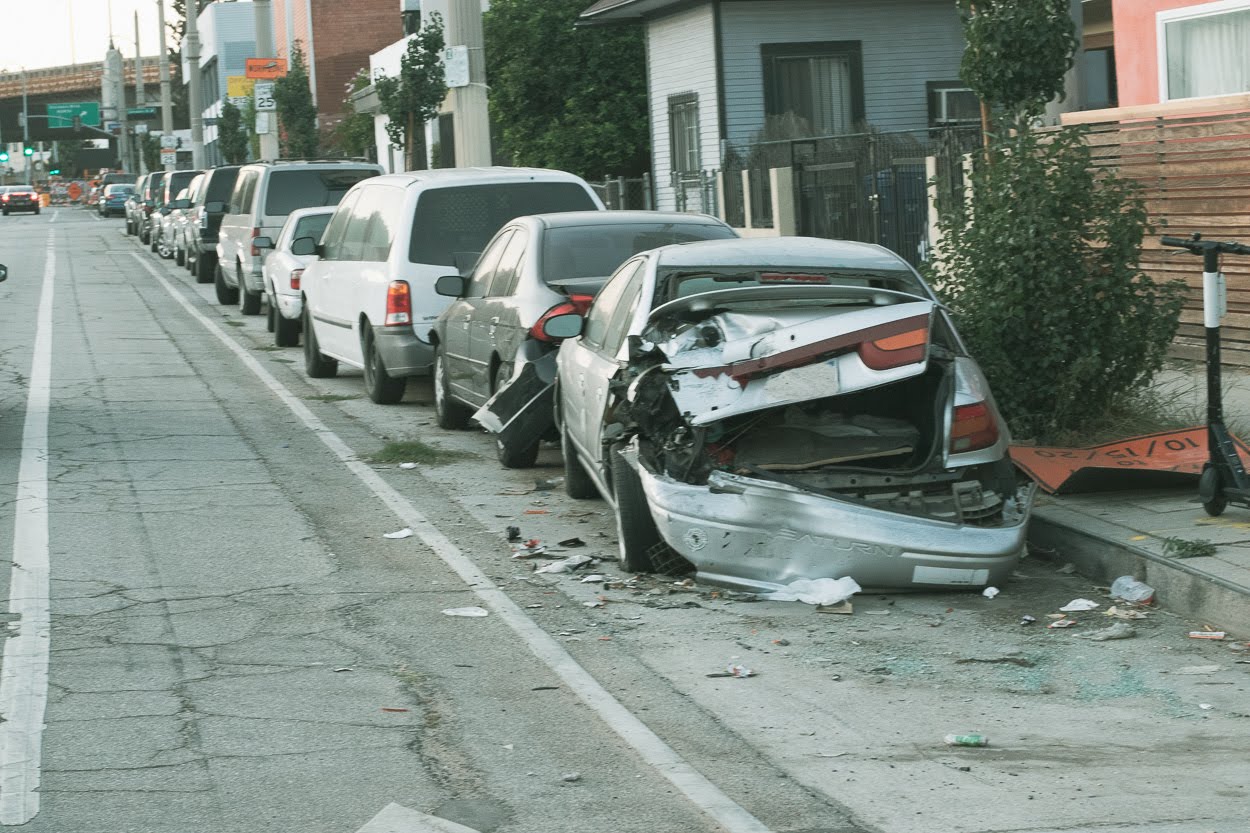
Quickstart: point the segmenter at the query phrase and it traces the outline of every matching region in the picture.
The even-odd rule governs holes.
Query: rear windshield
[[[341,170],[277,170],[271,171],[263,214],[271,216],[287,215],[299,208],[337,205],[350,187],[360,181],[377,175],[376,169],[345,169]]]
[[[190,183],[200,172],[198,171],[176,171],[169,174],[168,187],[168,193],[175,197],[182,189],[187,187]]]
[[[106,186],[104,192],[107,195],[127,195],[134,192],[134,185],[128,184],[112,184]]]
[[[706,223],[634,223],[626,225],[593,225],[564,227],[548,229],[544,237],[541,272],[546,281],[594,277],[607,277],[626,260],[640,252],[666,245],[703,240],[733,238],[735,233],[723,226]]]
[[[458,262],[473,262],[467,255],[480,253],[491,238],[503,225],[522,215],[598,209],[586,188],[575,182],[520,182],[516,183],[476,185],[431,189],[420,195],[414,217],[409,252],[410,262],[451,266],[456,266]]]
[[[116,184],[134,184],[137,180],[137,174],[113,173],[105,175],[102,180],[103,185]]]
[[[151,174],[145,185],[145,199],[153,199],[156,195],[164,177],[164,172],[159,172]]]
[[[228,202],[238,176],[239,168],[234,168],[211,172],[210,181],[204,202]]]
[[[685,267],[664,272],[658,277],[659,290],[655,298],[670,300],[696,294],[740,287],[778,285],[814,285],[847,286],[894,290],[928,298],[929,294],[915,275],[908,270],[866,269],[840,269],[827,266],[794,268],[752,265],[743,266]]]

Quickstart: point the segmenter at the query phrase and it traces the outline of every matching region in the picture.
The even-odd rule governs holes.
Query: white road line
[[[263,367],[248,351],[198,310],[140,254],[134,253],[135,258],[193,318],[197,320],[261,380],[362,482],[382,502],[464,581],[468,587],[518,635],[522,642],[647,763],[656,769],[697,807],[723,827],[727,833],[769,833],[769,828],[730,798],[678,754],[607,691],[562,646],[531,619],[524,611],[413,505],[366,464],[299,399]]]
[[[58,220],[60,213],[59,209],[54,211],[51,218],[49,222],[54,224]]]
[[[42,735],[47,698],[50,639],[48,497],[48,422],[51,394],[52,319],[55,264],[54,234],[49,232],[46,250],[46,263],[39,306],[16,496],[10,591],[10,612],[18,617],[4,645],[3,666],[0,670],[0,734],[0,825],[22,825],[39,813]]]

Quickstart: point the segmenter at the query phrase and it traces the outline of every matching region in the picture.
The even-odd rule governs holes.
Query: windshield
[[[898,291],[929,299],[930,295],[917,277],[907,269],[887,270],[843,269],[827,266],[784,268],[756,265],[741,266],[683,267],[661,271],[657,281],[656,303],[696,294],[749,286],[790,285],[821,285],[857,287]]]
[[[271,172],[266,194],[264,214],[271,216],[284,216],[299,208],[337,205],[350,187],[360,181],[377,175],[377,170],[371,169],[358,169],[309,170],[305,169],[275,170]]]
[[[703,240],[731,238],[735,236],[732,230],[721,225],[708,223],[650,223],[598,224],[552,228],[545,231],[540,272],[548,282],[579,278],[608,276],[627,259],[640,252],[666,245]]]
[[[584,187],[576,182],[513,182],[429,189],[421,195],[416,206],[409,251],[409,261],[417,263],[457,266],[456,254],[480,253],[492,237],[503,225],[522,215],[571,211],[596,210],[598,206]]]

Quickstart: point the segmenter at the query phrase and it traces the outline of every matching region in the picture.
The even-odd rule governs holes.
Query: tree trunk
[[[416,170],[415,159],[415,151],[418,145],[415,135],[416,123],[414,112],[409,111],[407,115],[407,128],[405,134],[406,153],[405,154],[405,170],[408,171]]]

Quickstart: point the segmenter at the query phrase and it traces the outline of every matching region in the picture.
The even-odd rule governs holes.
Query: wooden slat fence
[[[1209,238],[1250,243],[1250,94],[1200,101],[1065,114],[1063,124],[1087,124],[1096,165],[1140,184],[1154,231],[1146,240],[1141,267],[1157,279],[1183,278],[1191,289],[1172,353],[1197,360],[1203,357],[1201,258],[1162,247],[1157,240],[1164,234],[1184,236],[1196,231]],[[1230,364],[1250,367],[1250,258],[1227,257],[1222,261],[1228,287],[1228,315],[1224,320],[1224,359]]]

